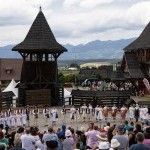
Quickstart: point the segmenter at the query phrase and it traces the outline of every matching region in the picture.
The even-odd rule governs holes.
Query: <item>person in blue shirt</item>
[[[139,131],[136,135],[137,144],[135,144],[131,145],[130,150],[150,150],[146,145],[142,144],[144,140],[144,134],[140,132]]]

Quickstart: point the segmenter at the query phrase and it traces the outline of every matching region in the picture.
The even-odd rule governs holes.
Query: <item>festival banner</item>
[[[149,81],[145,78],[144,77],[143,82],[150,94],[150,86]]]

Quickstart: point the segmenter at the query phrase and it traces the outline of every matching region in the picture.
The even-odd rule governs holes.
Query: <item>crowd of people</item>
[[[97,105],[94,109],[91,104],[88,105],[84,104],[79,108],[75,108],[73,105],[70,109],[63,107],[60,113],[56,108],[53,108],[46,106],[43,108],[39,108],[36,106],[32,108],[27,107],[25,108],[10,108],[10,109],[1,111],[0,118],[0,150],[8,150],[6,149],[15,150],[86,150],[90,149],[97,150],[146,150],[150,149],[150,126],[148,110],[147,106],[141,107],[137,104],[133,105],[128,108],[124,106],[118,109],[115,105],[112,107],[105,106],[103,107]],[[50,125],[47,130],[43,131],[38,127],[37,123],[37,119],[41,120],[43,117],[45,121],[45,125]],[[62,119],[62,126],[56,130],[55,127],[58,119]],[[75,127],[79,118],[83,122],[81,127],[79,129]],[[31,115],[33,115],[34,126],[31,126],[30,119]],[[70,122],[65,122],[66,117],[70,118]],[[44,116],[39,118],[39,114]],[[88,128],[85,128],[87,124],[88,124]],[[71,124],[73,125],[66,125]]]
[[[138,123],[130,122],[130,125],[127,120],[123,123],[118,125],[109,123],[103,125],[101,124],[97,125],[93,123],[89,123],[89,127],[86,129],[85,127],[81,127],[80,130],[75,130],[73,126],[67,126],[63,124],[60,130],[60,127],[55,131],[52,127],[48,127],[48,130],[43,132],[38,128],[36,126],[32,127],[23,127],[21,126],[17,128],[17,131],[10,132],[6,132],[6,129],[3,128],[3,126],[0,126],[0,150],[8,150],[6,149],[15,150],[91,150],[89,149],[96,150],[150,150],[150,123],[147,119],[142,123]]]

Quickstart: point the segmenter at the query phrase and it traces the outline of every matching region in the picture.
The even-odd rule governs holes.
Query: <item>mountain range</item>
[[[61,60],[76,60],[81,59],[79,60],[97,59],[121,59],[123,55],[123,48],[125,47],[132,42],[136,38],[132,38],[128,39],[123,39],[112,41],[113,40],[103,41],[97,40],[89,42],[85,44],[73,45],[70,44],[62,45],[69,51],[64,53],[58,58]],[[16,52],[13,52],[12,49],[15,45],[6,45],[8,46],[0,47],[0,58],[21,58],[20,54]]]

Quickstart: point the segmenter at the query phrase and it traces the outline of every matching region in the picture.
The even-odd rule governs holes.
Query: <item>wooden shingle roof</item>
[[[40,10],[30,29],[24,40],[24,41],[17,45],[12,49],[13,51],[26,52],[40,52],[55,53],[60,52],[58,53],[63,53],[63,52],[68,50],[65,48],[57,42],[51,30],[45,17],[43,13],[40,8]]]
[[[122,81],[126,80],[125,75],[125,73],[123,71],[120,66],[118,67],[117,67],[116,71],[113,71],[111,75],[111,80],[114,81]]]
[[[150,49],[150,21],[138,38],[126,47],[125,46],[124,51],[129,51],[143,49]]]
[[[138,61],[136,57],[136,53],[134,52],[125,52],[124,55],[128,69],[129,75],[130,73],[130,78],[144,78],[144,76],[141,69],[140,64],[139,65]]]

